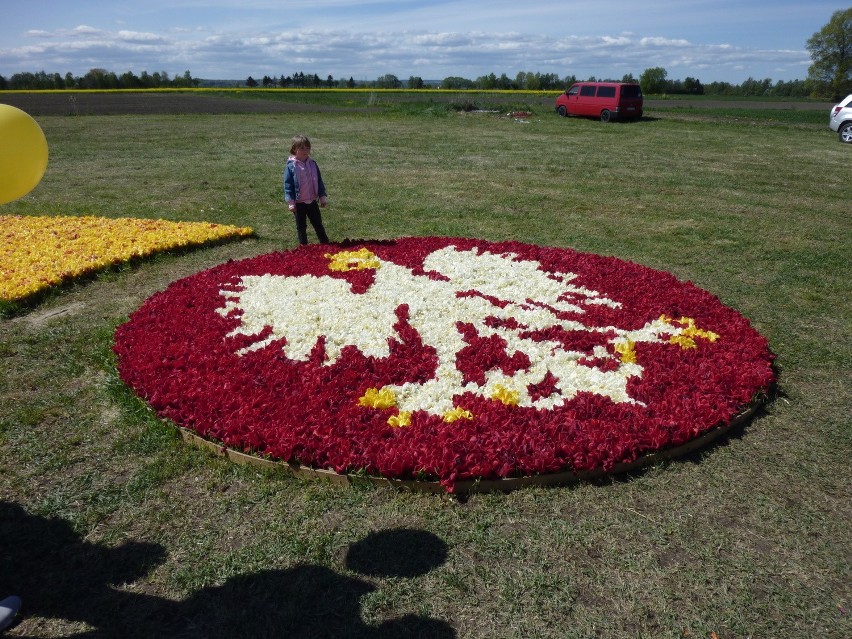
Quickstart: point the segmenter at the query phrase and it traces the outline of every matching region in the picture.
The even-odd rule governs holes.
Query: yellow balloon
[[[0,104],[0,205],[10,202],[27,194],[39,183],[46,169],[48,161],[48,146],[43,132],[35,120],[25,112],[9,105]]]

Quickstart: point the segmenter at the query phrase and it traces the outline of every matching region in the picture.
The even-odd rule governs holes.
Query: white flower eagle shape
[[[449,245],[427,255],[422,269],[444,277],[432,278],[376,256],[366,249],[327,254],[330,270],[375,269],[374,281],[364,293],[353,293],[347,280],[328,276],[242,276],[232,290],[220,290],[226,302],[217,312],[226,317],[239,317],[241,324],[228,335],[256,336],[256,342],[236,352],[242,356],[281,340],[284,356],[293,361],[306,361],[320,338],[325,338],[325,365],[335,364],[345,346],[354,346],[366,356],[389,358],[391,340],[399,337],[394,327],[399,319],[396,312],[401,303],[408,305],[408,322],[419,334],[423,343],[436,349],[437,365],[433,377],[425,382],[410,382],[369,390],[360,404],[380,408],[396,406],[403,417],[419,410],[444,417],[447,421],[474,416],[453,402],[467,392],[508,404],[547,410],[562,405],[581,391],[603,395],[615,402],[639,403],[627,394],[628,379],[643,374],[632,347],[638,342],[670,342],[685,348],[695,348],[695,336],[714,341],[718,335],[698,329],[692,319],[660,317],[637,330],[589,326],[580,321],[588,305],[619,307],[620,303],[574,283],[575,273],[546,273],[536,261],[521,259],[515,254],[459,249]],[[524,353],[531,362],[527,368],[507,373],[498,367],[485,371],[485,384],[466,380],[456,365],[457,354],[467,346],[461,325],[473,325],[481,338],[497,335],[505,341],[507,354]],[[553,327],[606,334],[601,344],[593,348],[593,358],[612,363],[604,369],[588,365],[589,353],[567,350],[562,343],[529,337],[529,333]],[[529,387],[542,383],[549,374],[557,387],[550,395],[534,398]]]

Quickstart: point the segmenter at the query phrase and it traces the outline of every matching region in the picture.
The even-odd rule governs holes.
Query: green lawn
[[[641,122],[625,124],[558,118],[545,99],[526,123],[498,114],[456,112],[427,101],[367,114],[342,111],[243,115],[40,117],[51,150],[47,174],[30,196],[0,208],[0,214],[153,217],[252,226],[258,238],[145,261],[56,291],[37,305],[0,320],[0,595],[22,594],[25,618],[8,636],[364,637],[555,638],[795,637],[844,638],[852,636],[850,549],[850,263],[850,149],[827,129],[827,114],[751,109],[649,109]],[[517,240],[617,256],[690,279],[748,317],[778,355],[780,393],[763,413],[720,443],[691,456],[599,483],[456,498],[403,492],[370,485],[332,486],[238,466],[186,445],[124,388],[113,369],[112,333],[147,297],[180,278],[225,261],[296,246],[292,219],[281,201],[280,175],[292,134],[309,134],[332,201],[323,216],[332,239],[440,235]],[[366,551],[384,559],[357,561]],[[407,570],[382,569],[396,562]]]

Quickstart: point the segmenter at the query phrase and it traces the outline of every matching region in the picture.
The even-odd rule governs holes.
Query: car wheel
[[[601,122],[609,122],[611,119],[611,111],[605,109],[601,111],[600,118]]]
[[[565,106],[561,105],[557,108],[557,112],[559,116],[563,117],[567,117],[567,111]]]
[[[844,143],[852,143],[852,122],[842,124],[838,132],[840,141]]]

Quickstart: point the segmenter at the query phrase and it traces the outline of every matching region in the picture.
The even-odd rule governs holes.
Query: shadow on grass
[[[360,638],[387,639],[408,637],[455,638],[455,631],[444,621],[409,615],[374,626],[364,624],[360,615],[360,598],[376,589],[373,584],[317,565],[304,565],[286,570],[264,570],[232,577],[220,586],[203,588],[180,602],[134,591],[124,585],[135,582],[167,559],[166,549],[158,544],[130,542],[114,548],[86,542],[63,520],[30,515],[18,505],[0,501],[0,598],[12,593],[23,597],[23,617],[31,616],[82,622],[92,629],[74,637],[235,637],[256,638],[265,637]],[[346,567],[361,574],[417,578],[444,563],[447,553],[444,542],[427,531],[400,529],[375,533],[350,547]],[[20,622],[19,631],[26,628],[25,622]]]

